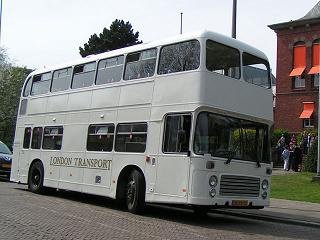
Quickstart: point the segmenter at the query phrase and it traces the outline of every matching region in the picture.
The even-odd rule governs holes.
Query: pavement
[[[320,229],[320,204],[299,201],[295,201],[279,199],[270,198],[270,206],[260,210],[246,209],[237,209],[217,210],[213,212],[226,212],[230,215],[247,217],[252,218],[277,222],[308,226],[319,227]],[[281,169],[273,169],[273,175],[292,174],[300,174],[292,171],[284,171]],[[319,192],[320,190],[320,183],[319,185]]]

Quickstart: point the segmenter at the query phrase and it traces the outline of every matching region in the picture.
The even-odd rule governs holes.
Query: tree
[[[5,50],[0,48],[0,109],[0,140],[9,146],[12,146],[13,142],[17,114],[19,103],[19,99],[22,86],[26,76],[30,73],[29,69],[18,67],[13,66],[9,61],[7,56]]]
[[[87,43],[85,43],[83,48],[79,47],[80,56],[84,57],[92,54],[96,54],[113,50],[134,45],[142,43],[143,42],[138,40],[139,32],[133,32],[132,26],[129,22],[125,22],[122,20],[115,19],[110,26],[110,29],[104,28],[101,34],[99,34],[99,38],[96,34],[91,35]]]

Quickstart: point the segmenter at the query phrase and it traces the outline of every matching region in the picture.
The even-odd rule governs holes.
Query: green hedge
[[[306,172],[312,172],[316,173],[317,169],[317,149],[318,143],[317,139],[316,139],[309,150],[307,157],[303,164],[303,171]]]

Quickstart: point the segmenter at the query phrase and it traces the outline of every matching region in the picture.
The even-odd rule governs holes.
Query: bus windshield
[[[232,159],[238,159],[247,161],[262,162],[269,163],[269,156],[268,151],[269,147],[268,138],[268,125],[245,120],[226,116],[223,116],[207,112],[203,112],[198,115],[196,126],[194,141],[194,152],[199,155],[206,154],[210,154],[215,157],[230,158],[230,154]]]

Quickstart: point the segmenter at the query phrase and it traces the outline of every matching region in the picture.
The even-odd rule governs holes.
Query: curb
[[[282,223],[295,225],[313,227],[320,228],[320,223],[309,221],[301,220],[297,220],[290,218],[275,216],[271,216],[262,214],[258,214],[241,212],[234,212],[227,210],[211,210],[210,212],[217,214],[222,214],[240,217],[244,217],[254,219]]]

